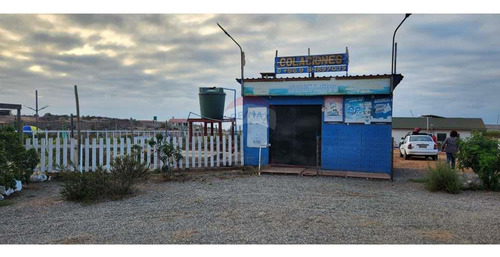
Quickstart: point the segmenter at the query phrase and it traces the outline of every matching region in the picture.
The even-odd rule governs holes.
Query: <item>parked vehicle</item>
[[[400,157],[404,157],[407,161],[410,157],[415,156],[422,156],[425,158],[431,158],[434,160],[438,160],[438,147],[436,143],[435,143],[430,135],[421,134],[417,135],[406,135],[403,139],[402,137],[402,142],[400,146]]]

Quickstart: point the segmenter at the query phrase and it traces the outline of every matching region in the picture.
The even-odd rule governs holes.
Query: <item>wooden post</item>
[[[18,126],[17,126],[18,128],[19,138],[22,143],[23,139],[23,134],[21,118],[21,108],[20,106],[17,110],[17,120]]]
[[[81,140],[80,121],[80,116],[79,101],[77,89],[77,85],[74,85],[75,97],[76,104],[77,118],[77,152],[78,158],[75,159],[78,161],[81,153]],[[81,163],[77,163],[77,166],[81,165],[79,164]]]

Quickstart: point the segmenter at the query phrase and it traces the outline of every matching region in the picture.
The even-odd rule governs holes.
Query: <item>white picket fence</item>
[[[152,169],[159,167],[162,163],[154,152],[154,149],[146,142],[150,139],[146,137],[135,137],[133,141],[129,138],[122,137],[118,138],[84,138],[81,143],[80,156],[77,156],[77,140],[70,138],[55,138],[47,140],[43,137],[42,140],[26,138],[26,149],[36,149],[40,157],[40,170],[43,172],[57,172],[63,170],[75,171],[74,164],[79,163],[78,170],[83,171],[95,171],[98,166],[102,166],[108,170],[111,168],[112,159],[120,155],[131,154],[133,145],[137,145],[141,147],[140,160],[148,165]],[[242,135],[234,135],[234,141],[231,136],[193,136],[191,142],[185,137],[167,137],[168,140],[181,149],[183,157],[178,163],[174,163],[174,169],[204,168],[219,167],[244,166]]]

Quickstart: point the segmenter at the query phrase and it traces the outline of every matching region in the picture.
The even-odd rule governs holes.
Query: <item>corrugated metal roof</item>
[[[429,128],[431,128],[431,123],[433,129],[459,130],[478,130],[482,131],[486,130],[486,127],[482,119],[483,118],[435,118],[429,117]],[[392,117],[392,125],[393,129],[412,129],[418,127],[422,129],[426,129],[427,125],[427,117]]]
[[[324,76],[306,77],[308,76],[300,77],[288,77],[276,78],[272,77],[262,78],[244,78],[244,82],[275,82],[282,81],[280,82],[289,81],[306,81],[311,80],[309,81],[320,80],[329,80],[334,77],[336,80],[349,79],[368,79],[387,78],[391,78],[392,74],[370,74],[369,75],[365,75],[331,76]],[[394,74],[394,89],[400,83],[404,76],[400,74]],[[241,84],[241,79],[237,78],[236,77],[236,81]]]

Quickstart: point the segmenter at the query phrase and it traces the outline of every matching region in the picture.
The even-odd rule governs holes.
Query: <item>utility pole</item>
[[[36,118],[35,127],[39,128],[38,127],[38,123],[39,111],[43,110],[49,107],[48,105],[44,106],[45,107],[38,108],[38,90],[35,90],[35,108],[34,108],[27,106],[26,106],[27,108],[32,110],[35,111],[35,120]]]
[[[81,140],[80,121],[80,116],[79,101],[77,89],[77,85],[74,85],[75,97],[76,104],[77,120],[77,142],[78,147],[77,150],[78,157],[75,159],[79,161],[79,160],[81,153]],[[80,163],[78,163],[78,167],[80,164]]]

